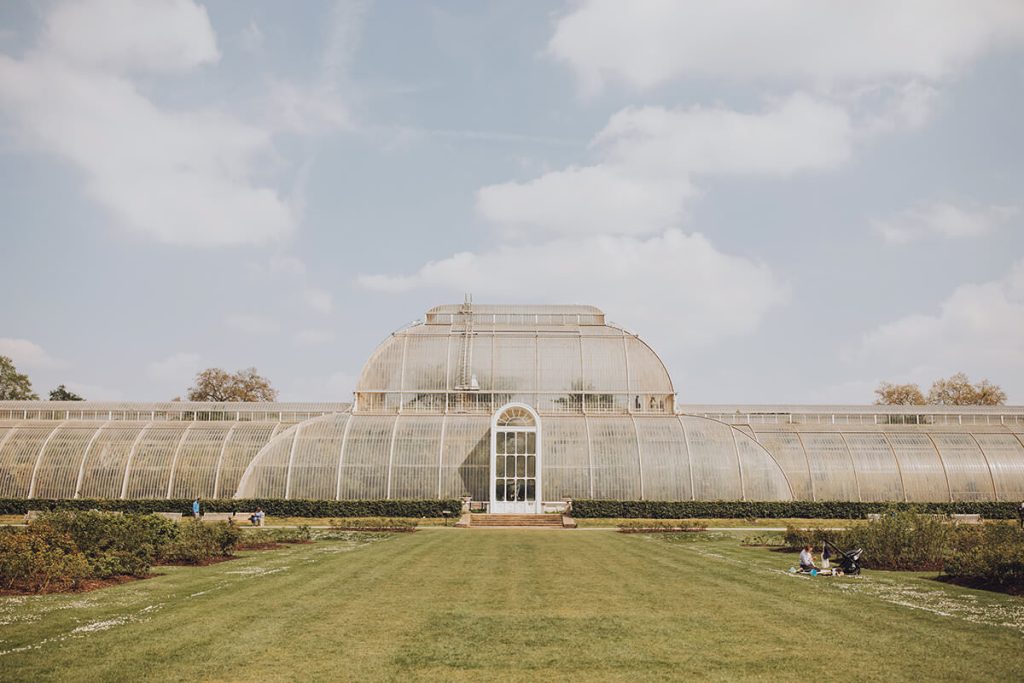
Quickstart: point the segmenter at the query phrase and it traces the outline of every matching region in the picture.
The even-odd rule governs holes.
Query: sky
[[[1002,385],[1014,405],[1024,401],[1024,4],[1017,0],[866,0],[828,3],[806,0],[495,2],[233,2],[87,0],[0,4],[0,267],[0,355],[10,355],[42,396],[61,383],[89,399],[157,401],[184,395],[197,370],[257,367],[288,401],[349,401],[363,363],[386,337],[440,303],[553,303],[591,304],[649,343],[667,364],[681,403],[870,404],[879,381],[921,383],[959,371]]]

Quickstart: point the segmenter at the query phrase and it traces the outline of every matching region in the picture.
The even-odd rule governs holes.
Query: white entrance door
[[[541,440],[539,416],[529,407],[523,404],[508,404],[497,411],[492,419],[491,431],[490,500],[490,513],[541,513]]]

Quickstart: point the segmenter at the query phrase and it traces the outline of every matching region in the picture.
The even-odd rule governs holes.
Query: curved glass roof
[[[283,431],[262,450],[242,477],[237,497],[358,499],[363,498],[450,498],[468,495],[477,500],[488,500],[490,420],[487,416],[347,415],[321,417]],[[542,463],[544,500],[558,501],[567,497],[636,500],[791,500],[791,487],[775,458],[746,433],[719,422],[696,417],[559,416],[545,418],[541,427],[544,440]]]
[[[19,420],[23,419],[108,421],[112,420],[159,421],[266,421],[293,423],[321,415],[345,411],[351,408],[351,403],[344,402],[289,403],[267,402],[244,403],[240,402],[197,402],[177,401],[148,403],[142,402],[64,401],[0,401],[0,420]]]
[[[543,414],[602,413],[674,414],[674,386],[662,361],[645,342],[625,330],[604,323],[604,316],[597,308],[576,306],[515,307],[471,307],[463,306],[438,307],[427,313],[428,321],[396,332],[378,347],[363,369],[356,388],[355,413],[417,412],[422,413],[467,412],[489,414],[508,402],[527,403]],[[594,320],[580,322],[587,315]]]
[[[15,421],[0,421],[0,497],[31,498],[157,498],[232,497],[244,470],[264,445],[286,426],[280,422],[244,421],[153,421],[113,420],[100,422],[74,419],[58,421],[32,419]]]
[[[1013,426],[893,425],[795,425],[752,425],[750,429],[755,438],[775,455],[786,474],[798,499],[821,500],[901,501],[964,501],[1024,499],[1024,425]]]

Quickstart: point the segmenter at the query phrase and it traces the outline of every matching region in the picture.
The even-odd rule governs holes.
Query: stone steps
[[[556,514],[471,514],[470,527],[530,527],[563,528],[562,515]]]

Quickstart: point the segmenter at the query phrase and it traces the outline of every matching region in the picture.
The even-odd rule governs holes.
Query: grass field
[[[203,568],[160,567],[161,576],[85,594],[0,598],[0,678],[6,681],[249,680],[600,680],[703,679],[1024,680],[1024,599],[945,586],[922,576],[873,572],[861,578],[814,579],[787,574],[794,556],[739,546],[734,535],[624,535],[611,532],[435,529],[389,537],[352,534],[344,539],[243,554],[243,558]]]

